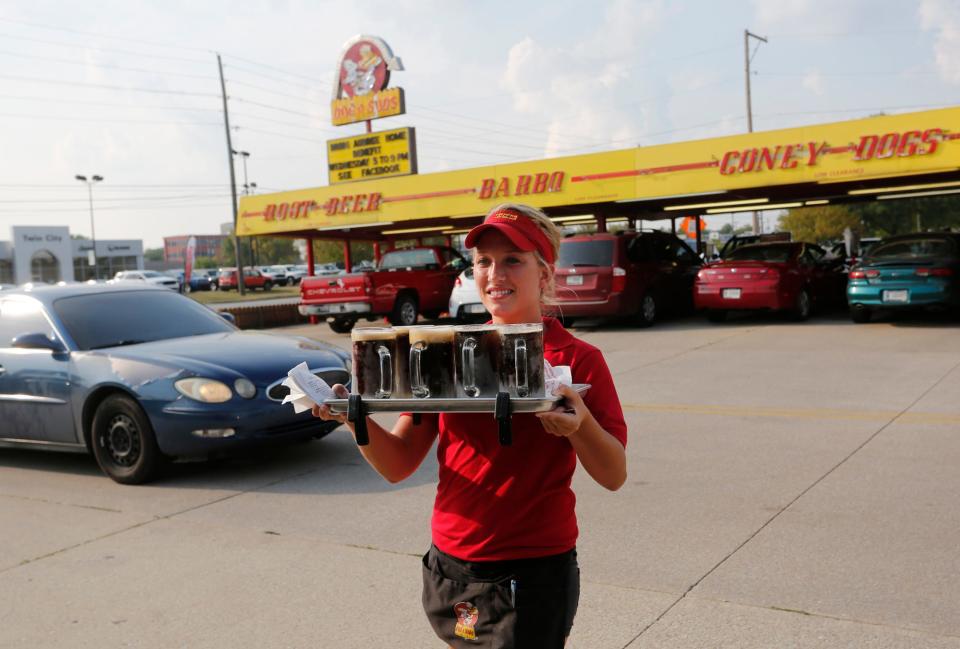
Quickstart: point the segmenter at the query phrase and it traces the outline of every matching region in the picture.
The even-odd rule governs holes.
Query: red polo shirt
[[[433,542],[440,550],[460,559],[472,561],[504,560],[547,556],[568,551],[575,547],[578,531],[571,480],[577,463],[575,452],[567,439],[547,433],[534,414],[517,414],[512,419],[513,445],[504,447],[499,444],[497,423],[491,414],[445,413],[439,416],[439,440],[438,444],[439,480],[432,521]],[[597,422],[625,446],[627,433],[621,407],[612,378],[601,352],[593,346],[574,337],[554,318],[544,318],[544,356],[553,366],[570,365],[574,383],[587,383],[592,386],[582,398]]]

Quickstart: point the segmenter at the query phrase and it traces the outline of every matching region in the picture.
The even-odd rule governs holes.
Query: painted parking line
[[[734,406],[703,404],[669,404],[655,403],[641,404],[623,403],[623,409],[632,411],[706,415],[732,417],[752,417],[821,420],[879,421],[885,422],[897,417],[900,411],[890,410],[858,410],[823,408],[793,409],[744,406]],[[906,412],[897,419],[899,423],[955,425],[960,427],[960,413]]]

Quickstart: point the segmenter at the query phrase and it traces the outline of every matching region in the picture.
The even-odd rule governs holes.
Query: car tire
[[[294,286],[296,280],[292,277],[288,277],[285,282],[287,286]]]
[[[713,323],[724,323],[727,319],[727,312],[724,310],[713,309],[706,312],[706,316],[708,320]]]
[[[400,295],[397,299],[392,313],[389,318],[390,323],[394,325],[411,326],[416,324],[418,315],[417,302],[413,296],[409,295]]]
[[[796,321],[804,321],[809,318],[812,310],[812,303],[809,292],[805,289],[801,289],[797,296],[794,307],[791,312],[792,318]]]
[[[273,287],[273,283],[270,281],[266,281],[263,285],[263,287],[262,287],[264,291],[271,291]]]
[[[328,322],[331,330],[337,333],[349,333],[355,325],[357,320],[355,318],[341,317],[335,317]]]
[[[568,329],[572,328],[576,322],[576,318],[560,316],[558,319],[563,327],[563,328]]]
[[[657,316],[658,306],[656,299],[651,293],[647,293],[640,299],[640,307],[634,318],[636,323],[639,327],[646,328],[652,326],[656,320]]]
[[[854,306],[850,308],[850,315],[852,322],[860,324],[870,322],[872,315],[871,309],[861,306]]]
[[[217,283],[215,282],[211,282],[210,287],[210,289],[211,291],[215,291],[219,290],[219,287]]]
[[[115,394],[108,397],[98,406],[93,418],[91,434],[91,447],[95,458],[102,471],[113,480],[122,484],[141,484],[156,478],[162,462],[162,455],[157,445],[152,425],[138,403],[132,398],[124,394]]]

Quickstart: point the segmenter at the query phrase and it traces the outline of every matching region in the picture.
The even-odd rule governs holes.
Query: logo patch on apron
[[[475,624],[477,624],[479,613],[478,609],[470,602],[458,602],[453,608],[458,621],[455,628],[455,634],[459,637],[470,640],[476,640]]]

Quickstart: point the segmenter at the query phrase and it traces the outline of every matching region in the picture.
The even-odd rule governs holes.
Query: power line
[[[179,72],[151,70],[151,69],[122,66],[104,63],[71,60],[52,57],[47,57],[8,51],[0,51],[0,54],[9,56],[72,65],[90,66],[98,68],[111,69],[169,76],[176,76],[211,81],[216,80],[214,76],[193,74]]]
[[[8,95],[0,94],[0,99],[5,99],[19,101],[57,102],[59,104],[93,105],[98,106],[120,107],[116,102],[94,101],[63,98],[61,97],[45,97],[25,95]],[[147,110],[164,110],[183,111],[206,112],[218,112],[222,109],[212,108],[160,105],[138,105],[126,105],[121,107],[126,109]]]
[[[94,36],[111,40],[115,40],[139,44],[143,44],[170,49],[177,49],[187,51],[192,51],[209,52],[207,50],[200,48],[148,41],[138,38],[129,38],[94,32],[90,32],[86,31],[63,27],[10,19],[6,18],[0,18],[0,22],[8,23],[43,29],[77,34],[87,36]]]
[[[222,124],[215,122],[178,121],[174,120],[143,120],[112,118],[87,118],[75,116],[60,116],[27,114],[0,113],[0,116],[4,117],[17,119],[38,120],[79,122],[106,123],[160,124],[171,125],[210,126],[221,126]]]
[[[116,53],[156,59],[171,60],[196,64],[209,64],[209,61],[203,61],[196,59],[166,55],[152,54],[123,49],[102,47],[73,43],[33,38],[9,34],[0,34],[0,38],[5,38],[43,44],[60,46],[78,49]]]
[[[11,75],[0,75],[0,78],[18,81],[23,81],[33,83],[41,83],[101,89],[117,90],[124,91],[192,96],[211,97],[217,97],[217,95],[210,93],[204,93],[176,90],[165,90],[153,88],[147,88],[101,84],[77,82],[62,80],[46,79],[34,77]]]

